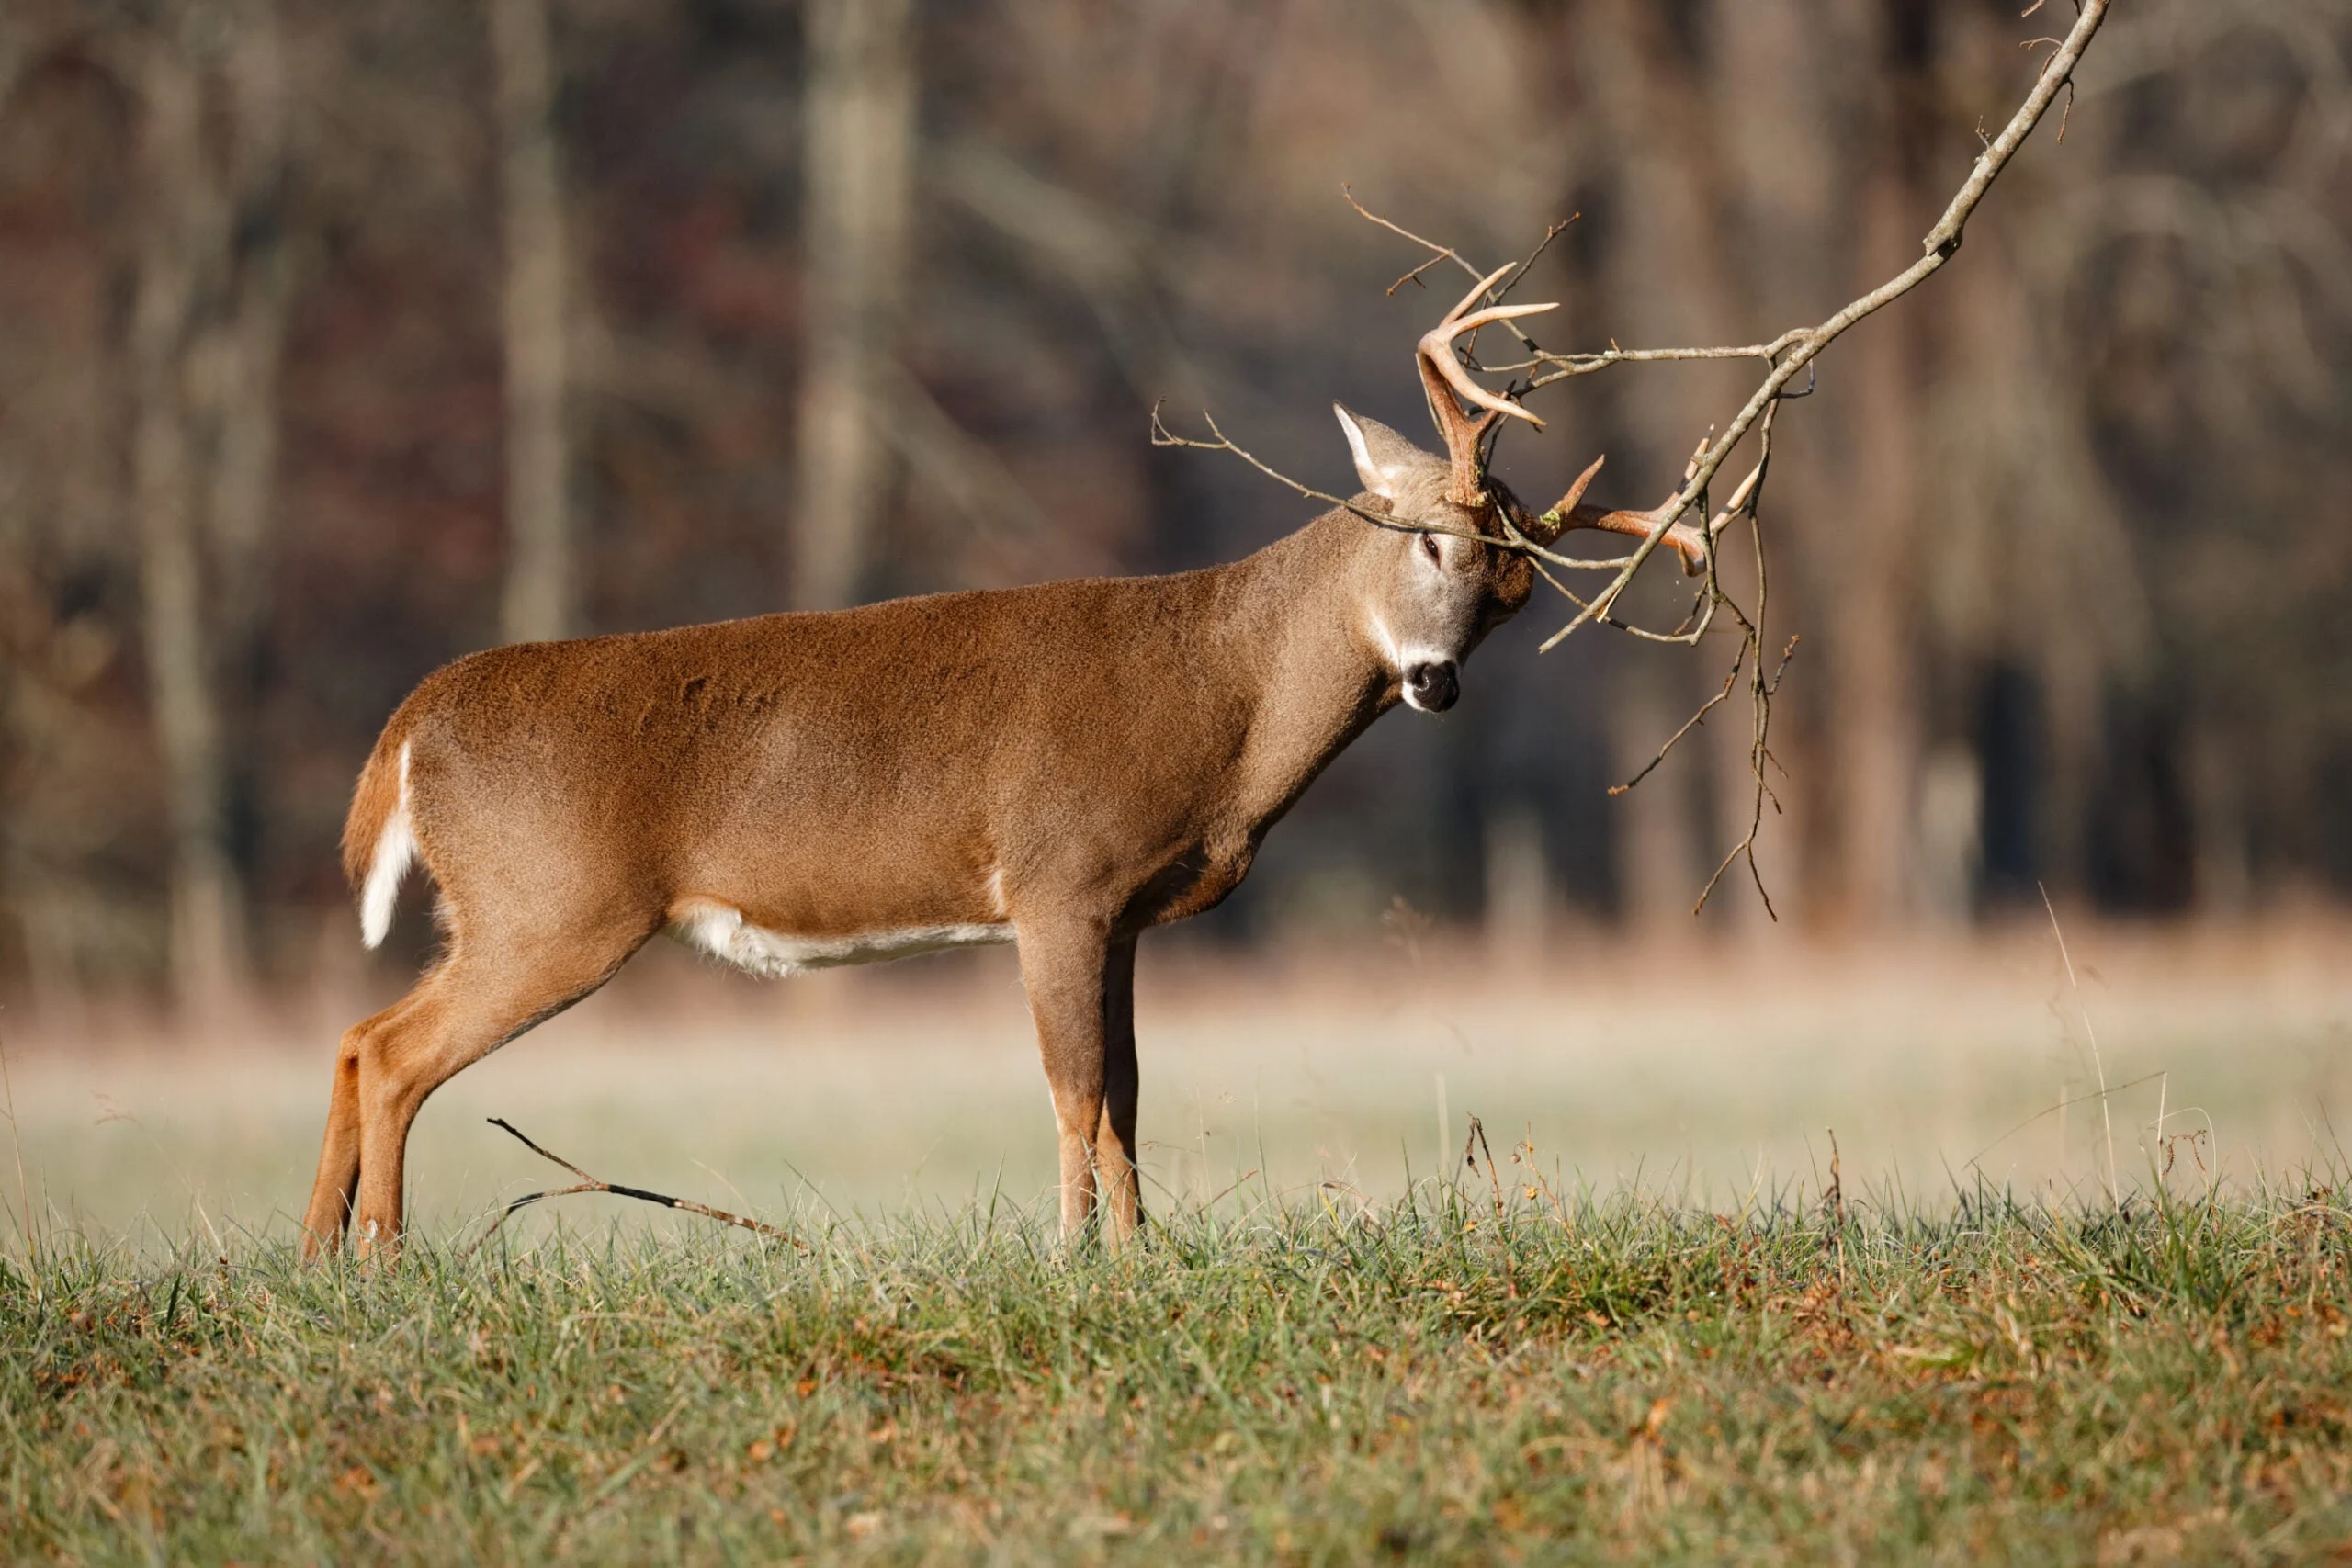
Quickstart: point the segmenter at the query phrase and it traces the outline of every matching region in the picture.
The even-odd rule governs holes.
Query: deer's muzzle
[[[1416,710],[1435,713],[1445,711],[1453,705],[1459,695],[1457,667],[1453,660],[1415,663],[1406,671],[1403,688],[1404,700]]]

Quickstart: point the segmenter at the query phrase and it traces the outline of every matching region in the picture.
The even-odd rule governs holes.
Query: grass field
[[[1404,950],[1372,966],[1214,973],[1146,962],[1142,1013],[1149,1246],[1114,1259],[1049,1241],[1050,1125],[1017,986],[1003,955],[896,978],[756,992],[678,966],[580,1010],[461,1077],[426,1110],[411,1168],[416,1239],[397,1272],[292,1263],[334,1029],[365,998],[279,1021],[258,1041],[10,1039],[16,1138],[0,1167],[0,1562],[834,1562],[2306,1561],[2352,1553],[2351,1216],[2332,1110],[2352,1090],[2352,942],[2314,928],[2194,941],[2121,931],[2077,936],[2075,978],[2030,940],[1905,954],[1723,949],[1696,964],[1611,950],[1537,974]],[[496,1113],[599,1174],[786,1223],[811,1251],[593,1196],[538,1206],[468,1255],[500,1201],[565,1179],[481,1121]],[[1502,1168],[1460,1163],[1469,1112],[1483,1116]]]
[[[2352,1542],[2352,1211],[2331,1187],[2057,1211],[1976,1193],[1934,1218],[1849,1203],[1713,1214],[1624,1192],[1596,1202],[1563,1197],[1506,1162],[1501,1213],[1484,1182],[1422,1187],[1393,1204],[1231,1198],[1161,1223],[1142,1251],[1064,1259],[1016,1213],[839,1227],[800,1250],[713,1231],[565,1240],[462,1258],[424,1244],[388,1278],[348,1266],[303,1270],[276,1244],[141,1266],[80,1244],[6,1279],[0,1315],[0,1555],[12,1562],[1091,1562],[1667,1561],[2127,1562],[2316,1560]]]

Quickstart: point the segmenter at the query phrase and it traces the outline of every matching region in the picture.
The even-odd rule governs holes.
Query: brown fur
[[[305,1248],[334,1247],[355,1219],[364,1247],[397,1242],[407,1129],[423,1100],[455,1072],[593,990],[694,900],[732,906],[748,923],[798,938],[842,938],[880,930],[1011,923],[1060,1127],[1064,1228],[1084,1224],[1101,1189],[1114,1240],[1140,1222],[1135,1149],[1134,944],[1142,931],[1211,908],[1239,884],[1266,832],[1342,747],[1399,699],[1403,675],[1381,643],[1436,649],[1452,667],[1528,596],[1526,561],[1472,541],[1385,529],[1337,510],[1242,561],[1176,576],[1068,581],[480,652],[429,675],[392,716],[361,775],[345,838],[345,869],[359,886],[399,802],[399,750],[409,746],[408,807],[422,861],[442,891],[445,954],[405,998],[346,1032],[339,1055]],[[1441,499],[1446,465],[1367,421],[1392,499],[1363,502],[1459,529],[1481,520]]]

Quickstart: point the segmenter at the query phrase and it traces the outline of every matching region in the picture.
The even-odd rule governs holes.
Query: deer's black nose
[[[1460,694],[1455,663],[1447,661],[1416,663],[1406,672],[1404,694],[1409,705],[1425,712],[1442,712],[1453,706]]]

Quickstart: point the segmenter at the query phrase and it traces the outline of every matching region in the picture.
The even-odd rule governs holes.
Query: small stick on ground
[[[1847,1224],[1847,1208],[1842,1189],[1841,1160],[1834,1129],[1829,1129],[1827,1134],[1832,1146],[1832,1156],[1830,1164],[1831,1179],[1823,1204],[1825,1210],[1834,1214],[1836,1224],[1841,1232]]]
[[[1834,1129],[1828,1129],[1828,1135],[1832,1147],[1830,1186],[1824,1199],[1824,1210],[1834,1210],[1836,1226],[1835,1245],[1841,1291],[1846,1281],[1846,1240],[1848,1226],[1847,1206],[1842,1186],[1841,1160]]]
[[[503,1118],[488,1118],[489,1124],[501,1128],[538,1156],[570,1171],[581,1179],[577,1185],[529,1193],[510,1202],[488,1229],[469,1247],[463,1256],[471,1257],[516,1211],[547,1199],[586,1193],[603,1193],[647,1201],[663,1207],[698,1214],[757,1234],[786,1241],[805,1253],[811,1250],[808,1243],[792,1234],[764,1223],[686,1200],[596,1179],[571,1162],[541,1146]]]
[[[1470,1118],[1469,1135],[1465,1138],[1464,1161],[1475,1174],[1478,1168],[1478,1161],[1473,1152],[1473,1145],[1486,1155],[1487,1169],[1492,1186],[1495,1213],[1499,1219],[1505,1212],[1505,1202],[1499,1181],[1499,1174],[1478,1117],[1474,1114]]]

